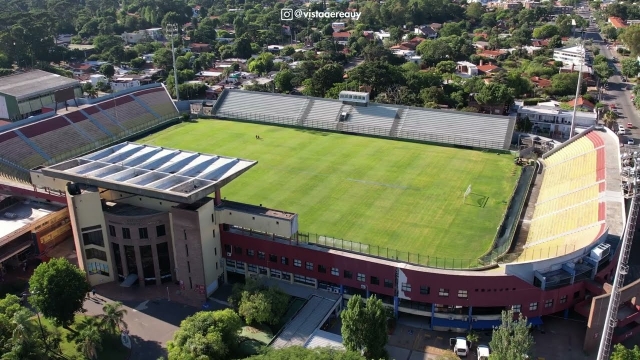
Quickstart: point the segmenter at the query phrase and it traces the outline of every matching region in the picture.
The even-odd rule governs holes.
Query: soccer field
[[[182,123],[140,140],[147,144],[226,156],[257,160],[257,165],[221,190],[223,198],[298,213],[300,232],[308,232],[401,251],[438,258],[476,259],[489,249],[517,178],[512,156],[508,155],[381,139],[219,120],[202,120],[197,123]],[[471,183],[473,193],[463,202],[463,194]]]

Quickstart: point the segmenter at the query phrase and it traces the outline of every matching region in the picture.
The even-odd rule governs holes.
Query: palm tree
[[[129,327],[123,319],[126,314],[127,314],[127,310],[122,308],[123,304],[120,302],[113,302],[103,306],[103,310],[104,314],[100,315],[101,325],[107,329],[115,333],[118,329],[126,329]]]
[[[94,87],[91,87],[85,91],[89,97],[90,98],[96,98],[98,94],[98,90]]]
[[[614,111],[609,110],[604,114],[603,118],[605,125],[606,126],[610,129],[615,129],[615,125],[617,124],[617,120],[618,116]]]
[[[75,341],[77,350],[90,359],[97,359],[97,353],[102,347],[102,335],[99,329],[99,324],[95,318],[89,317],[84,320],[78,327],[78,332]]]
[[[13,327],[12,339],[15,344],[25,344],[29,342],[33,333],[33,329],[32,324],[30,320],[30,313],[25,309],[24,309],[15,313],[11,320],[11,324]]]

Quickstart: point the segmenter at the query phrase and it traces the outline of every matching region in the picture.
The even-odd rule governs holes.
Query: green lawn
[[[122,344],[119,335],[103,334],[102,350],[98,354],[98,360],[120,360],[128,358],[128,351]],[[81,359],[85,358],[76,350],[76,345],[72,338],[73,334],[68,330],[61,327],[57,328],[61,335],[62,342],[60,347],[63,355],[67,358],[74,359]],[[73,330],[75,330],[76,326],[82,322],[87,316],[85,315],[76,315],[74,324],[69,327]],[[55,329],[55,326],[47,319],[41,316],[41,321],[43,326],[51,330]],[[34,316],[33,320],[37,327],[38,323],[37,317]]]
[[[427,256],[440,258],[475,259],[489,249],[517,178],[512,156],[406,142],[219,120],[207,120],[196,123],[183,123],[147,137],[139,142],[166,147],[257,160],[256,166],[222,189],[222,196],[228,199],[298,213],[300,231],[369,244],[367,253],[394,256],[393,251],[387,252],[383,247],[420,255],[422,264]],[[473,195],[463,205],[463,193],[471,183]],[[258,134],[264,140],[255,140]]]

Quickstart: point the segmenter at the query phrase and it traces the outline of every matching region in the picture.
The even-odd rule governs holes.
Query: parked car
[[[632,138],[628,138],[627,140],[627,144],[630,145],[634,145],[635,143],[634,139]]]
[[[626,124],[627,129],[633,129],[634,127],[634,125],[633,124],[629,122],[629,123]]]

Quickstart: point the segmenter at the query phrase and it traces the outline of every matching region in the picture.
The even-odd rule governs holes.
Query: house
[[[523,8],[523,4],[520,2],[492,2],[488,4],[490,8],[500,9],[507,10],[515,10]]]
[[[533,47],[547,47],[549,44],[549,40],[547,39],[532,39],[531,42]]]
[[[89,80],[90,82],[94,87],[98,85],[98,83],[102,83],[107,84],[108,82],[108,78],[107,80],[106,76],[99,74],[93,74],[95,75],[90,75]]]
[[[582,73],[583,81],[587,82],[588,85],[594,78],[593,74],[594,75],[592,67],[588,65],[583,65],[581,66],[573,64],[567,64],[560,68],[560,72],[563,73],[571,73],[581,71]]]
[[[589,101],[584,99],[581,95],[577,100],[577,109],[581,111],[585,111],[590,112],[594,111],[595,107],[595,105]],[[570,106],[574,107],[576,103],[575,99],[573,99],[566,104]]]
[[[625,21],[618,17],[609,17],[608,19],[608,23],[610,23],[614,28],[619,29],[625,28],[627,27],[627,23],[626,25]]]
[[[73,63],[68,65],[69,70],[73,73],[74,76],[80,76],[86,74],[90,74],[94,72],[95,71],[92,65],[91,64],[83,63]]]
[[[371,41],[375,39],[375,33],[372,31],[363,31],[362,34],[363,37],[368,40]]]
[[[553,138],[568,138],[571,130],[571,123],[573,116],[573,111],[563,110],[555,106],[542,106],[539,104],[535,106],[523,106],[517,109],[517,120],[527,118],[533,123],[532,133],[548,135]],[[592,112],[576,112],[575,123],[577,127],[587,128],[597,124],[597,115]]]
[[[495,65],[491,64],[483,64],[483,61],[480,61],[480,63],[477,67],[478,73],[480,75],[490,75],[494,74],[497,72],[505,71],[503,69]]]
[[[443,24],[439,23],[433,23],[429,25],[433,30],[438,31],[442,28]]]
[[[128,44],[136,44],[140,42],[149,41],[161,41],[163,37],[162,28],[149,28],[151,29],[140,30],[129,33],[126,32],[121,35],[121,38]]]
[[[344,29],[345,29],[346,25],[344,22],[335,22],[331,24],[332,28],[334,32],[338,32]]]
[[[553,57],[554,60],[563,62],[565,65],[569,65],[573,64],[578,65],[582,63],[586,63],[589,59],[586,50],[583,46],[574,46],[570,47],[566,47],[557,49],[554,50]]]
[[[472,45],[476,48],[480,50],[484,50],[488,48],[489,48],[490,45],[489,42],[485,41],[477,41],[472,43]]]
[[[506,50],[510,53],[512,53],[515,51],[520,51],[524,50],[527,54],[531,55],[535,55],[543,49],[542,47],[530,46],[523,46],[520,48],[511,48]]]
[[[110,86],[113,91],[116,92],[148,84],[152,82],[151,77],[147,75],[126,75],[122,76],[115,76],[110,83]]]
[[[541,2],[537,1],[524,1],[523,4],[525,9],[534,9],[541,6],[542,4]]]
[[[470,62],[464,61],[458,61],[456,69],[457,73],[464,77],[467,76],[477,76],[478,74],[478,67],[474,64]]]
[[[414,28],[414,34],[423,37],[427,39],[433,39],[437,38],[438,34],[436,30],[435,30],[431,27],[426,25],[422,25]]]
[[[569,6],[558,5],[554,6],[553,7],[552,12],[557,15],[564,14],[570,14],[572,13],[574,9],[573,6]]]
[[[334,32],[332,35],[333,39],[339,44],[343,45],[347,45],[348,39],[350,38],[351,34],[348,32]]]
[[[490,59],[500,59],[504,57],[508,52],[504,50],[500,49],[501,50],[484,50],[476,55]]]
[[[201,43],[193,43],[189,45],[189,51],[195,53],[203,53],[210,52],[211,48],[209,44]]]
[[[536,76],[534,76],[530,78],[530,81],[538,88],[543,89],[552,86],[552,82],[550,80],[541,78]]]

